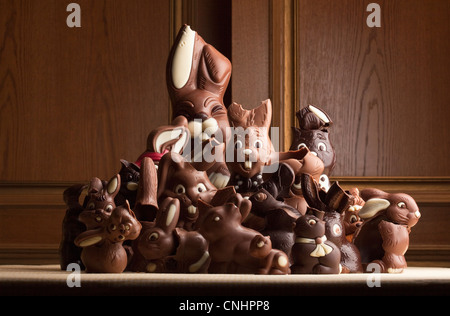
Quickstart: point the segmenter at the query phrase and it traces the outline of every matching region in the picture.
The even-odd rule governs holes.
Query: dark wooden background
[[[120,169],[119,159],[134,160],[145,148],[147,135],[153,128],[169,122],[170,105],[165,83],[165,65],[174,35],[185,22],[232,60],[233,66],[232,80],[224,102],[236,101],[248,108],[256,107],[264,99],[271,98],[274,106],[273,126],[281,127],[281,147],[289,145],[290,127],[296,124],[295,111],[311,103],[326,110],[334,121],[331,137],[336,149],[337,163],[333,176],[345,186],[376,187],[390,191],[401,191],[412,194],[419,203],[423,216],[411,237],[410,255],[414,260],[450,263],[450,234],[445,225],[450,222],[450,110],[450,0],[338,0],[224,0],[219,2],[206,0],[110,0],[106,1],[78,0],[81,10],[81,28],[68,28],[66,22],[68,0],[0,0],[0,263],[54,262],[61,232],[60,227],[64,212],[62,192],[69,184],[88,181],[93,175],[107,180]],[[381,4],[382,28],[368,28],[366,6],[372,2]]]

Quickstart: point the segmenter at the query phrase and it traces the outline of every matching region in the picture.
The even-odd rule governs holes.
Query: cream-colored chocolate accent
[[[312,105],[309,105],[308,107],[311,112],[313,113],[321,120],[325,123],[327,124],[331,122],[329,120],[328,118],[321,110],[317,108]]]
[[[95,244],[99,242],[103,239],[101,236],[96,236],[89,238],[80,242],[79,246],[82,247],[87,247]]]
[[[372,198],[365,202],[364,206],[361,209],[359,213],[359,217],[363,219],[367,219],[372,217],[376,215],[378,212],[383,210],[389,207],[390,206],[390,202],[388,200],[379,198]]]
[[[191,30],[190,26],[186,26],[186,27],[181,37],[173,57],[171,73],[172,73],[172,81],[174,85],[177,89],[183,88],[189,79],[192,66],[192,62],[194,47],[195,38],[196,32]]]
[[[166,226],[169,226],[174,219],[175,215],[177,211],[177,206],[175,204],[171,204],[169,207],[168,212],[167,210],[168,214],[166,220]]]
[[[209,257],[209,253],[210,252],[206,251],[205,252],[201,258],[196,262],[190,265],[189,268],[189,272],[194,273],[198,271],[203,265],[207,260]]]

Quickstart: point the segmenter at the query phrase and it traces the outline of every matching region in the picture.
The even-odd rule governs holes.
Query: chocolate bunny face
[[[105,220],[109,218],[113,210],[116,206],[115,201],[115,196],[119,193],[121,181],[120,175],[118,174],[110,179],[107,183],[102,182],[99,178],[94,177],[91,181],[88,190],[88,197],[85,209],[79,216],[79,220],[86,225],[87,229],[93,228],[103,224]]]
[[[194,31],[186,24],[180,30],[170,53],[167,66],[167,85],[172,104],[174,121],[181,115],[186,118],[191,137],[201,142],[214,137],[220,142],[225,142],[224,136],[229,126],[226,107],[222,101],[231,76],[231,62],[212,46],[208,44]]]
[[[306,146],[310,151],[322,160],[324,164],[324,174],[328,177],[330,176],[334,168],[336,162],[336,158],[334,148],[330,140],[328,129],[333,123],[328,115],[322,110],[316,107],[309,105],[296,113],[300,128],[292,127],[293,135],[293,141],[290,150],[295,150]],[[325,176],[321,181],[328,182]]]
[[[240,104],[234,103],[228,107],[228,115],[230,123],[234,130],[233,135],[231,135],[227,141],[227,165],[232,174],[236,174],[246,178],[250,178],[263,172],[263,168],[271,163],[271,156],[274,152],[273,146],[269,136],[270,127],[272,115],[272,108],[270,100],[268,98],[257,107],[251,110],[245,110]],[[231,153],[233,153],[232,160],[228,159]]]
[[[180,212],[179,227],[183,227],[188,230],[192,230],[192,225],[198,217],[197,204],[198,200],[210,201],[217,190],[210,181],[205,171],[197,171],[190,163],[185,161],[181,155],[172,152],[165,154],[160,163],[158,173],[158,200],[161,201],[168,197],[177,198],[180,202]]]
[[[324,212],[319,211],[310,209],[306,214],[300,217],[296,220],[294,228],[294,232],[296,237],[310,238],[312,239],[324,236],[325,234],[325,221],[323,221]]]
[[[416,224],[421,216],[419,209],[414,199],[409,195],[402,193],[387,193],[381,190],[372,188],[362,190],[360,194],[365,201],[363,208],[359,211],[359,215],[362,219],[366,220],[374,217],[381,216],[386,220],[395,224],[406,226],[410,228]]]

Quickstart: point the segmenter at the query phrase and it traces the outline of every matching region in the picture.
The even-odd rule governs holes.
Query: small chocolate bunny
[[[344,221],[343,223],[344,213],[352,203],[353,197],[342,189],[337,182],[334,182],[327,192],[319,187],[319,185],[310,174],[303,174],[301,182],[303,194],[310,208],[313,208],[325,212],[323,219],[326,223],[326,237],[338,247],[341,253],[342,273],[359,273],[363,272],[360,254],[357,247],[346,239]]]
[[[120,160],[121,166],[119,173],[121,179],[121,183],[119,192],[116,196],[114,200],[116,205],[121,205],[128,201],[132,210],[135,204],[137,192],[140,176],[140,165],[122,159]]]
[[[421,215],[418,207],[414,199],[409,195],[402,193],[387,193],[378,189],[371,188],[362,190],[360,194],[366,203],[359,212],[359,216],[364,220],[362,224],[355,234],[353,241],[360,251],[363,264],[374,263],[380,265],[380,272],[397,273],[402,272],[407,266],[404,256],[409,246],[409,234],[412,227],[416,225]]]
[[[181,228],[176,228],[180,212],[180,203],[178,199],[167,197],[161,204],[154,222],[142,222],[143,228],[140,237],[133,241],[133,257],[128,270],[140,272],[163,273],[206,273],[209,265],[210,259],[208,251],[208,244],[201,234],[194,231],[189,232]]]
[[[158,170],[158,201],[160,203],[168,197],[177,198],[180,200],[180,215],[177,226],[190,231],[199,215],[197,208],[198,200],[201,199],[208,202],[212,199],[217,189],[210,181],[206,172],[197,170],[180,155],[174,152],[170,152],[163,156],[160,162]]]
[[[329,188],[330,184],[329,178],[334,168],[336,161],[335,151],[329,136],[329,127],[331,127],[333,123],[331,119],[327,113],[321,109],[310,104],[309,106],[301,109],[296,114],[299,124],[299,128],[292,127],[293,135],[293,140],[290,149],[294,150],[306,147],[314,154],[322,160],[324,164],[324,171],[320,177],[319,182],[320,187],[326,190]]]
[[[120,273],[124,271],[128,263],[128,255],[122,243],[127,240],[132,240],[138,237],[141,230],[141,224],[136,218],[128,203],[124,205],[114,208],[107,220],[103,222],[101,226],[87,230],[79,235],[75,240],[76,245],[83,248],[81,255],[82,261],[86,267],[86,272],[91,273]]]
[[[214,206],[206,203],[201,200],[198,202],[200,215],[195,225],[198,232],[203,235],[209,243],[209,252],[211,256],[211,263],[208,271],[211,273],[240,273],[263,274],[286,274],[290,273],[288,256],[284,252],[272,248],[270,238],[263,236],[255,230],[242,226],[241,223],[244,217],[249,213],[251,206],[251,202],[246,199],[238,198],[234,199],[234,203],[228,202],[222,205]],[[216,199],[219,201],[232,201],[234,192],[227,189],[225,193],[231,193],[229,199],[225,198]],[[217,194],[221,194],[220,189]]]
[[[293,263],[290,268],[292,274],[339,274],[341,270],[340,262],[341,260],[341,252],[335,244],[328,240],[325,234],[325,222],[322,220],[325,213],[321,211],[313,209],[308,209],[307,213],[296,220],[294,229],[295,235],[295,243],[292,248],[292,253]]]

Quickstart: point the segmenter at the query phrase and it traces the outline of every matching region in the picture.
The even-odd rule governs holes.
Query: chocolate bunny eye
[[[297,146],[297,150],[298,149],[305,147],[307,148],[306,144],[305,143],[301,143]]]
[[[199,183],[197,186],[197,192],[200,193],[207,191],[207,190],[206,186],[202,183]]]
[[[92,202],[88,204],[87,209],[90,210],[94,210],[95,208],[95,204],[96,203]]]
[[[149,235],[148,240],[151,241],[155,241],[159,239],[159,234],[157,232],[153,232],[153,233]]]
[[[402,202],[400,202],[396,205],[401,208],[406,208],[406,203]]]
[[[318,149],[321,151],[326,151],[327,149],[327,147],[325,143],[321,142],[319,142],[318,145]]]
[[[184,194],[186,191],[185,187],[181,184],[179,184],[175,187],[174,191],[175,193],[180,194]]]
[[[113,206],[110,204],[109,204],[105,207],[105,211],[109,213],[110,212],[113,210]]]
[[[254,143],[254,147],[257,148],[261,148],[263,147],[263,143],[262,141],[258,139],[258,141],[257,139]]]
[[[308,224],[311,225],[315,225],[316,224],[316,220],[313,219],[309,219],[311,220],[308,220]]]
[[[242,148],[243,146],[242,142],[239,140],[238,139],[235,143],[235,148],[238,149]]]

